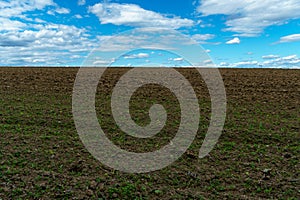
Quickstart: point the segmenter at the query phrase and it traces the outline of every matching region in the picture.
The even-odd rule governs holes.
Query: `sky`
[[[69,0],[65,1],[51,0],[0,0],[0,66],[80,66],[92,57],[94,64],[115,66],[120,65],[129,66],[153,64],[161,65],[166,64],[177,66],[199,63],[189,60],[195,58],[204,63],[212,63],[217,67],[235,67],[239,68],[248,67],[279,68],[300,68],[300,0],[228,0],[224,1],[216,0],[107,0]],[[151,34],[145,34],[146,29]],[[190,40],[183,40],[184,36]],[[152,39],[146,38],[150,35]],[[202,56],[206,53],[208,57]]]

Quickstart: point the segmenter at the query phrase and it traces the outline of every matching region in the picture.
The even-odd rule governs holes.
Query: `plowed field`
[[[300,199],[300,191],[300,70],[250,69],[220,69],[227,93],[227,115],[223,132],[217,144],[207,157],[199,159],[198,154],[209,124],[210,116],[210,101],[209,94],[204,82],[195,69],[177,69],[192,85],[198,97],[201,119],[196,139],[186,153],[178,160],[162,170],[141,174],[129,174],[114,170],[100,163],[86,150],[77,133],[72,116],[72,91],[78,68],[9,68],[1,67],[0,72],[0,199],[146,199],[255,199],[259,198],[270,199]],[[107,135],[115,144],[128,151],[145,152],[157,150],[164,146],[174,137],[180,121],[180,108],[175,96],[167,89],[157,85],[147,85],[137,90],[131,101],[131,115],[137,124],[145,125],[150,122],[148,114],[150,106],[154,103],[162,104],[168,112],[168,121],[163,130],[151,139],[138,139],[127,135],[118,128],[111,114],[110,99],[112,90],[119,79],[130,68],[109,68],[100,81],[96,99],[96,109],[100,124]]]

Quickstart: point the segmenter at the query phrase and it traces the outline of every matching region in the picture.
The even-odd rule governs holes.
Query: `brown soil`
[[[300,199],[300,193],[300,114],[300,70],[248,69],[220,69],[227,93],[227,116],[223,133],[218,143],[210,155],[200,160],[197,156],[207,129],[210,117],[210,104],[209,95],[205,84],[195,69],[178,69],[190,81],[198,97],[201,114],[201,121],[196,139],[187,152],[176,162],[162,170],[143,174],[129,174],[117,171],[103,165],[89,154],[78,137],[72,117],[72,90],[78,68],[4,68],[0,69],[0,199],[159,199],[255,199],[259,198],[272,199]],[[106,72],[100,82],[97,95],[97,112],[101,126],[111,140],[124,149],[137,152],[153,151],[167,144],[176,132],[180,118],[179,106],[175,96],[168,89],[155,85],[149,85],[139,89],[131,100],[131,113],[134,120],[142,125],[149,123],[148,111],[153,102],[162,104],[168,112],[168,121],[162,132],[150,139],[137,139],[122,133],[114,122],[111,113],[109,100],[113,87],[119,79],[130,68],[110,68]]]

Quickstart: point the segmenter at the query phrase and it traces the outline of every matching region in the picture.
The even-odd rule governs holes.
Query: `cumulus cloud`
[[[86,29],[77,27],[73,25],[56,24],[39,19],[36,15],[32,15],[27,12],[39,10],[45,12],[50,11],[57,14],[69,14],[70,10],[59,6],[52,0],[12,0],[10,1],[0,1],[0,64],[12,66],[19,65],[25,66],[36,65],[62,65],[80,60],[97,45],[97,40],[88,35]]]
[[[233,39],[226,42],[226,44],[240,44],[240,39],[237,37],[233,38]]]
[[[294,34],[286,36],[280,38],[279,44],[280,43],[295,42],[300,41],[300,34]]]
[[[24,27],[26,27],[26,23],[25,25],[24,23],[17,20],[13,20],[6,18],[4,18],[0,17],[0,31],[12,31],[19,30]]]
[[[4,1],[0,2],[0,17],[4,17],[8,18],[13,17],[19,17],[21,14],[29,11],[40,10],[44,9],[47,6],[56,6],[56,4],[52,1],[54,0],[13,0],[8,2]]]
[[[182,27],[190,27],[194,25],[193,21],[189,19],[183,19],[179,17],[168,17],[158,13],[148,10],[146,10],[137,5],[133,4],[126,4],[110,3],[102,4],[104,3],[99,3],[89,7],[89,11],[97,16],[102,24],[106,24],[123,25],[137,27],[165,27],[175,29]]]
[[[230,1],[208,0],[202,0],[199,7],[196,10],[206,16],[220,14],[229,16],[226,22],[227,28],[224,30],[235,32],[242,36],[256,36],[262,33],[265,28],[269,26],[282,24],[288,20],[300,18],[300,4],[299,0],[267,0],[263,1],[259,0],[238,0]]]
[[[52,0],[11,0],[13,1],[5,2],[0,2],[0,21],[7,20],[11,20],[9,19],[14,18],[15,21],[17,17],[18,18],[28,21],[32,21],[32,19],[26,16],[27,12],[29,12],[37,10],[43,10],[50,5],[51,9],[46,14],[55,15],[55,13],[60,14],[69,14],[70,10],[66,8],[63,8],[59,6]]]
[[[81,29],[74,26],[55,24],[48,24],[44,25],[41,25],[36,29],[21,31],[9,31],[0,34],[0,58],[1,64],[8,65],[52,65],[65,64],[74,60],[82,59],[82,51],[88,52],[95,48],[96,42],[88,37],[85,29]]]

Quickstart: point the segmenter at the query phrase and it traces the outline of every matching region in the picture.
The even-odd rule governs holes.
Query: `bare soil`
[[[198,134],[193,144],[179,160],[162,170],[143,174],[130,174],[117,171],[105,166],[90,155],[78,137],[72,116],[72,90],[78,68],[9,68],[1,67],[0,72],[0,199],[222,199],[300,199],[300,193],[300,76],[300,70],[250,69],[220,69],[227,93],[227,115],[224,130],[214,150],[205,158],[199,159],[198,154],[210,120],[210,98],[204,82],[195,69],[178,69],[191,83],[198,97],[201,117]],[[97,114],[100,124],[107,135],[114,143],[129,151],[140,152],[148,152],[158,149],[167,144],[174,137],[180,121],[180,109],[176,97],[166,88],[156,85],[147,85],[137,90],[130,103],[132,117],[139,125],[145,125],[150,122],[148,111],[153,102],[162,104],[168,112],[168,121],[163,130],[152,139],[139,139],[131,137],[121,131],[115,123],[111,114],[110,103],[111,92],[120,77],[131,68],[109,68],[99,82],[96,103]]]

